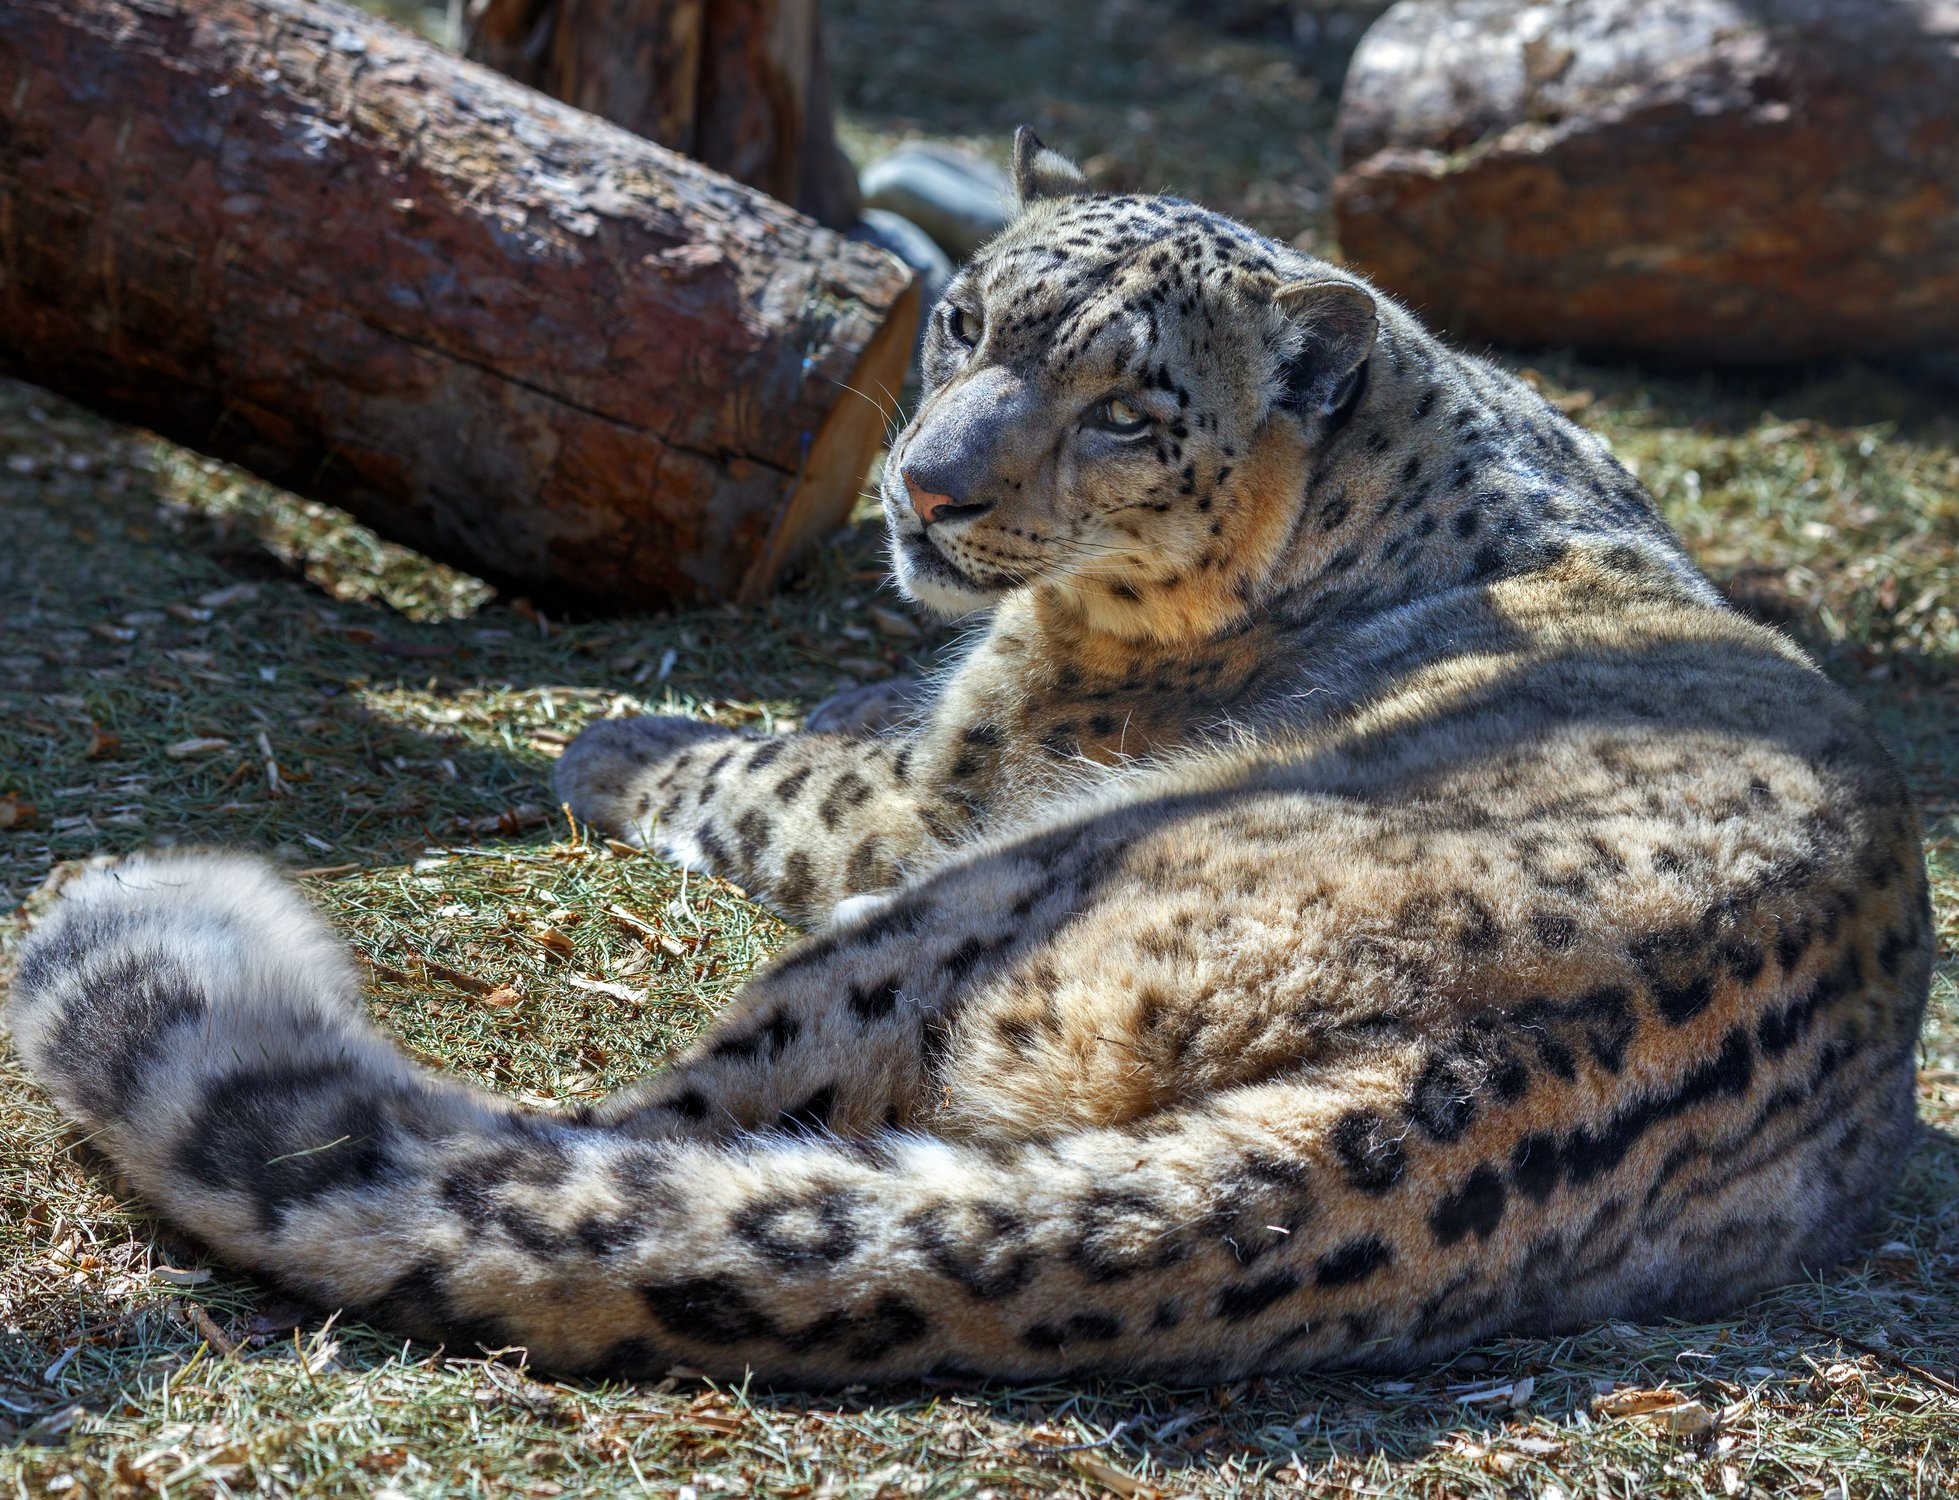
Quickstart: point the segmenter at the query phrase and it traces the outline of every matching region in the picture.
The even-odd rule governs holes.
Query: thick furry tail
[[[1534,1240],[1526,1215],[1504,1216],[1502,1185],[1483,1167],[1415,1233],[1394,1235],[1392,1201],[1432,1201],[1440,1171],[1465,1170],[1403,1144],[1387,1076],[1249,1087],[1121,1129],[1089,1130],[1048,1142],[967,1144],[898,1131],[856,1141],[803,1131],[691,1141],[527,1110],[416,1067],[367,1024],[350,962],[316,916],[263,866],[235,858],[141,859],[83,876],[26,943],[8,1017],[29,1067],[145,1199],[220,1252],[313,1300],[415,1336],[527,1350],[543,1366],[640,1374],[683,1363],[717,1373],[817,1383],[948,1372],[1024,1377],[1084,1368],[1211,1377],[1318,1363],[1404,1363],[1502,1326],[1623,1311],[1632,1295],[1617,1272],[1587,1291],[1581,1269]],[[1494,1272],[1466,1278],[1445,1246],[1473,1232]]]

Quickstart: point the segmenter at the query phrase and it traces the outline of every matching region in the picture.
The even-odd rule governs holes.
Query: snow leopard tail
[[[226,1258],[325,1308],[342,1308],[390,1331],[466,1347],[523,1348],[540,1367],[642,1375],[682,1366],[808,1385],[939,1373],[1029,1378],[1077,1370],[1215,1378],[1315,1364],[1407,1364],[1501,1327],[1546,1327],[1670,1302],[1666,1253],[1624,1217],[1621,1197],[1570,1195],[1557,1219],[1506,1190],[1498,1174],[1427,1149],[1393,1105],[1408,1085],[1391,1067],[1319,1084],[1297,1078],[1051,1141],[964,1143],[896,1129],[854,1140],[803,1127],[694,1139],[527,1108],[415,1065],[368,1024],[352,962],[318,917],[261,863],[210,855],[138,859],[80,876],[25,943],[7,1016],[25,1063],[138,1194]],[[1674,1089],[1683,1106],[1717,1096],[1727,1064],[1713,1059]],[[1653,1125],[1672,1107],[1640,1106]]]

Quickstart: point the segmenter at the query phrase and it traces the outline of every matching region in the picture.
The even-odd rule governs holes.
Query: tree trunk
[[[9,0],[0,7],[0,367],[352,512],[381,531],[512,587],[593,607],[755,596],[847,513],[882,430],[875,396],[902,381],[917,316],[917,294],[902,266],[690,161],[329,0]]]
[[[854,224],[861,208],[855,177],[834,140],[831,100],[816,0],[473,0],[464,13],[467,55],[739,179],[838,229]]]

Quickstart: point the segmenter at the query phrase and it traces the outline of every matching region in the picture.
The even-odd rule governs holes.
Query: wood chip
[[[1072,1453],[1065,1456],[1069,1465],[1085,1478],[1126,1500],[1153,1500],[1160,1492],[1150,1485],[1102,1458],[1090,1453]]]
[[[1671,1434],[1677,1436],[1696,1436],[1713,1428],[1716,1423],[1715,1415],[1701,1402],[1694,1400],[1652,1414],[1639,1420],[1661,1424]]]
[[[574,975],[568,977],[567,982],[573,988],[584,991],[603,994],[633,1004],[645,1004],[649,993],[644,989],[637,990],[623,984]]]
[[[1596,1414],[1609,1417],[1620,1417],[1640,1415],[1680,1404],[1688,1399],[1682,1392],[1666,1389],[1631,1388],[1614,1391],[1598,1396],[1593,1404]]]
[[[1456,1388],[1453,1394],[1458,1403],[1473,1405],[1505,1406],[1519,1408],[1526,1404],[1534,1393],[1534,1377],[1527,1376],[1516,1380],[1466,1388]]]
[[[1510,1447],[1523,1454],[1534,1457],[1547,1457],[1562,1452],[1563,1444],[1556,1439],[1526,1435],[1507,1439]]]
[[[197,598],[196,603],[205,609],[212,610],[250,601],[256,598],[259,591],[257,585],[250,583],[239,583],[205,593]]]
[[[189,759],[219,752],[230,748],[230,740],[220,737],[194,737],[173,743],[165,748],[166,757],[176,760]]]

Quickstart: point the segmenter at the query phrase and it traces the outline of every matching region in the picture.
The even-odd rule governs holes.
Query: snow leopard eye
[[[983,333],[983,324],[978,314],[955,304],[947,304],[944,320],[946,331],[955,343],[969,350],[975,348]]]
[[[1132,436],[1140,434],[1152,424],[1149,416],[1136,406],[1119,397],[1112,397],[1091,408],[1084,419],[1084,425],[1120,436]]]

